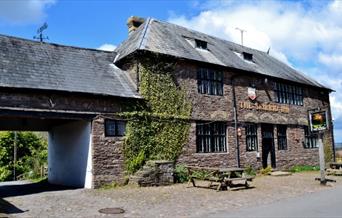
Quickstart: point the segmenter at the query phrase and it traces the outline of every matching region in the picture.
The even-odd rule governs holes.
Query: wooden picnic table
[[[331,163],[330,164],[330,168],[333,169],[342,169],[342,163],[340,162],[333,162]]]
[[[209,181],[210,183],[207,187],[212,187],[213,182],[219,183],[216,191],[225,190],[229,188],[230,188],[234,185],[233,182],[236,181],[244,182],[244,184],[243,184],[246,188],[249,187],[248,181],[253,181],[251,180],[255,177],[253,176],[249,176],[245,175],[244,170],[246,169],[242,168],[225,168],[217,167],[219,168],[211,167],[202,167],[186,166],[188,170],[189,182],[188,184],[192,183],[194,187],[196,187],[195,180],[196,179]],[[196,171],[197,173],[200,171],[205,171],[208,175],[204,177],[205,178],[196,176]]]

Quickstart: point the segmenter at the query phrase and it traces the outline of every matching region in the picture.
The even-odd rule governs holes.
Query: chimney
[[[145,19],[137,16],[132,16],[128,18],[127,23],[128,29],[128,33],[130,34],[136,30],[140,25],[144,23]]]

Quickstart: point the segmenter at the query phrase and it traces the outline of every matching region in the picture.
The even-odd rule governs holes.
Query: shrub
[[[100,189],[105,190],[118,188],[120,186],[117,182],[113,181],[115,182],[108,183],[101,186]]]
[[[267,166],[266,168],[260,170],[260,173],[263,175],[269,175],[272,171],[272,167],[271,166]]]
[[[17,138],[16,142],[17,146],[17,160],[15,164],[16,176],[20,176],[21,178],[30,179],[38,178],[44,176],[42,172],[47,165],[47,141],[40,136],[35,133],[31,132],[17,132]],[[15,133],[10,131],[0,132],[0,181],[7,181],[13,179],[13,170],[14,166],[13,155],[13,146],[15,137]]]
[[[185,166],[180,164],[181,165],[176,165],[174,173],[175,182],[178,183],[183,183],[188,181],[189,180],[188,173],[188,172]]]
[[[252,166],[248,165],[245,169],[244,172],[245,174],[251,176],[255,176],[256,175],[256,171],[255,170]]]

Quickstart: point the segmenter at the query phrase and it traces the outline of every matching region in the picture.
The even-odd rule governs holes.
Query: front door
[[[263,168],[266,168],[268,164],[268,159],[269,155],[271,159],[271,165],[273,169],[274,167],[275,169],[276,165],[275,151],[274,144],[273,125],[267,124],[262,124],[262,158]]]

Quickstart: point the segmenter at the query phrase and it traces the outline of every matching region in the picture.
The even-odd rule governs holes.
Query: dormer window
[[[195,39],[196,47],[197,48],[207,50],[207,42],[201,40]]]
[[[248,61],[252,61],[253,59],[253,55],[250,53],[245,52],[241,53],[243,54],[243,59]]]

